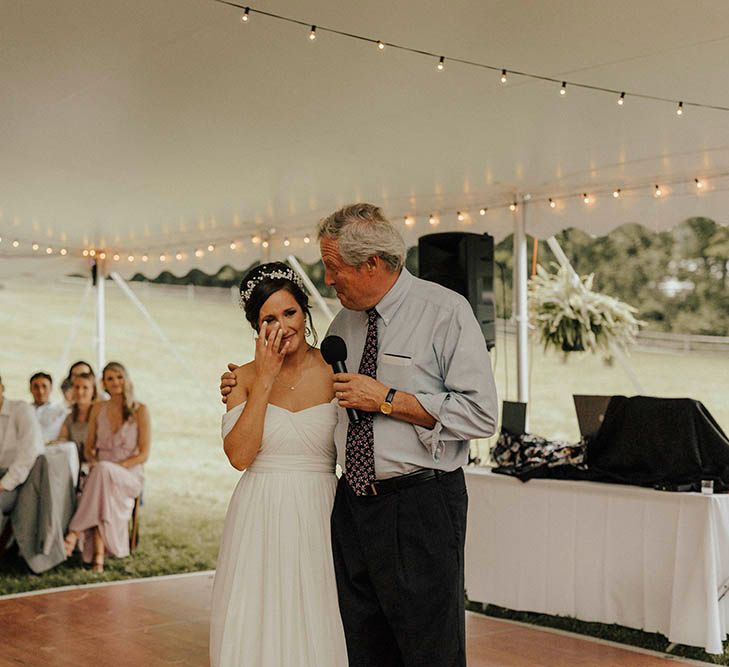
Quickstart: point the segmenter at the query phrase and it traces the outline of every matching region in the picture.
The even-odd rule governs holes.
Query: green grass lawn
[[[107,358],[125,363],[134,382],[138,399],[148,405],[153,425],[152,452],[146,471],[140,547],[133,557],[118,561],[110,558],[104,575],[93,575],[75,559],[42,576],[31,575],[20,560],[9,557],[0,562],[0,594],[65,585],[211,569],[215,567],[219,539],[227,503],[240,474],[229,466],[221,448],[220,419],[223,409],[218,396],[218,379],[228,361],[244,362],[252,359],[252,333],[240,310],[230,301],[219,297],[189,299],[184,292],[135,285],[136,290],[178,352],[180,361],[164,346],[133,305],[110,283],[107,289]],[[60,381],[59,365],[84,286],[11,281],[0,288],[0,369],[7,398],[29,399],[28,379],[35,370],[48,370]],[[555,438],[575,440],[578,434],[571,393],[636,394],[620,365],[607,366],[597,357],[570,358],[566,363],[556,354],[545,354],[534,344],[531,365],[530,431]],[[686,396],[702,400],[726,431],[729,426],[729,355],[636,351],[629,360],[647,395]],[[493,355],[500,398],[516,399],[514,340],[500,337]],[[89,299],[80,319],[77,337],[66,360],[95,359],[93,299]],[[320,317],[316,319],[320,338],[327,327]],[[654,636],[638,632],[651,647]],[[481,443],[481,454],[485,457],[488,443]],[[704,653],[688,648],[694,658]]]

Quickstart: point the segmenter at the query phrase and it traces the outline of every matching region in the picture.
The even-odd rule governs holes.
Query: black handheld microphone
[[[347,356],[347,349],[345,341],[341,337],[334,335],[330,335],[325,337],[321,344],[321,353],[326,363],[332,366],[334,373],[348,373],[345,363]],[[357,411],[352,408],[346,408],[347,415],[350,423],[357,424],[360,422],[360,417]]]

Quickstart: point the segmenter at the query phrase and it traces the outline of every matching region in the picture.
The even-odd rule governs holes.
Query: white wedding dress
[[[339,611],[330,537],[330,519],[336,484],[333,432],[337,419],[337,405],[333,402],[294,412],[272,405],[267,408],[261,449],[254,462],[242,476],[231,499],[225,521],[213,589],[210,640],[210,655],[212,667],[347,667],[346,648]],[[233,428],[245,405],[241,403],[223,416],[223,438]]]

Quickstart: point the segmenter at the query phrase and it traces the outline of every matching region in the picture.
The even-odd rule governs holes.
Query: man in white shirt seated
[[[4,398],[4,387],[0,378],[0,524],[2,521],[1,517],[10,513],[17,498],[17,489],[26,479],[37,457],[43,450],[43,441],[40,427],[31,406],[20,400],[9,400]]]
[[[41,428],[44,443],[46,444],[57,439],[68,411],[67,405],[49,402],[53,385],[51,376],[44,372],[37,372],[30,379],[30,390],[34,400],[32,404],[35,409],[35,413]]]

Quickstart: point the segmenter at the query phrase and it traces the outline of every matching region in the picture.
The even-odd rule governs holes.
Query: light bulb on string
[[[269,246],[269,242],[268,240],[264,240],[262,243],[262,247],[265,249],[267,249]]]
[[[457,218],[459,222],[465,221],[464,220],[465,218],[463,213],[461,211],[457,211]]]
[[[506,69],[502,69],[500,80],[502,84],[506,84],[507,82],[507,71]]]
[[[89,256],[89,251],[86,249],[85,248],[82,252],[82,256],[87,257]]]
[[[213,252],[215,250],[215,246],[213,244],[209,244],[207,248],[209,252]]]
[[[242,16],[241,17],[241,22],[246,23],[249,21],[249,7],[246,7]],[[160,260],[163,261],[165,260]]]
[[[625,101],[625,92],[621,92],[621,93],[617,101],[617,103],[619,106],[623,106]]]
[[[46,250],[46,254],[50,255],[51,253],[52,255],[53,251],[51,247],[47,247]]]
[[[261,243],[261,238],[259,235],[255,234],[251,236],[251,242],[256,245],[260,243]]]
[[[415,219],[412,217],[408,215],[407,214],[404,218],[404,222],[407,227],[411,227],[415,224]]]
[[[95,257],[96,255],[96,251],[95,249],[91,249],[89,252],[89,254],[91,257]]]
[[[62,248],[60,251],[60,253],[62,256],[66,256],[68,252],[66,248]]]
[[[622,189],[618,188],[613,191],[612,196],[617,199],[618,198],[621,196],[621,190]]]
[[[34,251],[37,251],[39,249],[39,245],[37,243],[33,243],[32,246],[31,246]]]
[[[697,178],[695,178],[694,181],[696,185],[696,188],[699,189],[703,188],[703,181]]]
[[[142,255],[142,262],[148,262],[149,256],[145,254],[146,255]]]
[[[438,221],[436,217],[432,214],[429,217],[429,224],[433,225],[433,226],[437,225]]]
[[[382,51],[383,50],[385,49],[385,44],[380,40],[378,40],[377,45],[378,49]]]
[[[309,35],[309,40],[313,42],[316,38],[316,25],[312,25],[311,28]]]
[[[20,245],[18,240],[14,240],[12,244],[14,248],[18,248],[19,246]]]
[[[132,263],[133,261],[134,263],[135,259],[134,255],[129,255],[127,259],[128,259],[128,262]]]
[[[510,211],[515,212],[517,209],[517,204],[514,200],[509,206]]]
[[[676,114],[680,116],[683,115],[683,102],[679,100],[678,105],[676,110]]]
[[[567,90],[567,86],[566,82],[563,81],[560,90],[560,95],[564,96],[565,95],[566,95]]]
[[[556,206],[556,202],[551,198],[549,198],[548,201],[550,208],[555,208]]]
[[[587,193],[583,193],[583,201],[585,204],[589,204],[591,201],[591,199]]]
[[[306,244],[310,244],[311,240],[309,235],[306,235],[304,238],[304,243]]]
[[[237,247],[235,242],[231,242],[229,245],[229,246],[231,250],[235,250],[236,248]]]
[[[121,256],[117,253],[116,252],[113,256],[113,260],[115,261],[119,261],[120,257]]]
[[[100,260],[105,260],[107,256],[105,252],[103,251],[97,254]]]
[[[487,208],[483,207],[479,210],[479,214],[482,216],[485,216],[487,211]]]
[[[662,196],[662,191],[659,185],[657,183],[655,186],[654,193],[654,197],[656,197],[657,198]]]
[[[200,258],[204,256],[204,251],[201,249],[196,249],[195,252],[195,256],[198,258]]]
[[[288,238],[284,238],[283,244],[285,247],[289,247],[290,245],[290,241]]]
[[[166,256],[165,254],[161,254],[159,258],[160,262],[165,262],[166,260]]]
[[[444,60],[445,60],[443,56],[440,56],[439,62],[438,63],[437,68],[439,71],[443,71],[444,69]]]
[[[181,261],[183,259],[183,255],[182,253],[178,251],[175,256],[175,257],[177,261]]]

